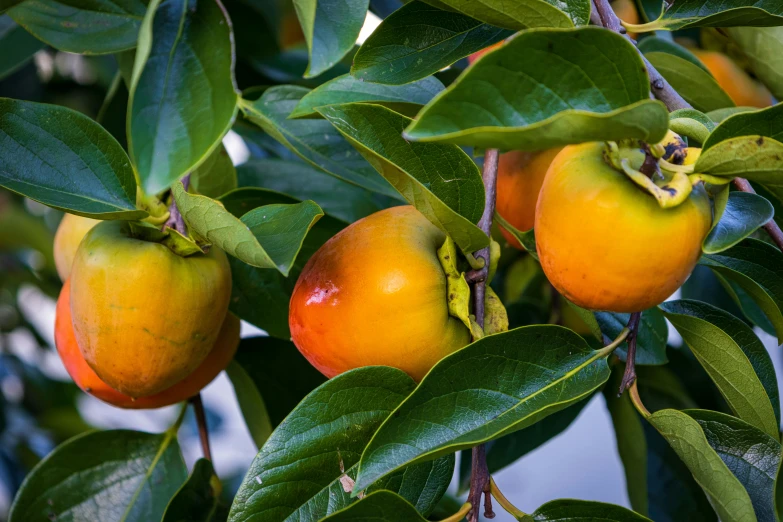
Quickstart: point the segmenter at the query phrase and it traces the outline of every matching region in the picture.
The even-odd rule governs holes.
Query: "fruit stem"
[[[193,407],[197,422],[200,439],[203,455],[206,460],[212,461],[209,439],[207,422],[204,408],[200,393],[191,398],[189,401]]]
[[[766,223],[763,227],[782,252],[783,250],[783,232],[773,219]],[[755,193],[755,190],[747,180],[742,178],[734,178],[733,182],[736,188],[744,192]]]
[[[472,507],[468,515],[469,522],[477,522],[479,518],[479,511],[483,495],[485,498],[485,517],[494,518],[489,495],[490,487],[490,478],[486,458],[485,446],[483,444],[472,448],[472,465],[470,489],[468,500]],[[497,149],[489,149],[485,151],[482,178],[485,189],[485,205],[483,214],[478,224],[479,228],[489,237],[495,212],[497,177],[499,153]],[[475,281],[473,288],[474,312],[477,323],[483,328],[485,311],[485,287],[490,264],[490,248],[487,247],[475,253],[476,257],[484,260],[484,265]]]
[[[636,312],[631,315],[627,328],[629,332],[627,339],[628,345],[625,370],[618,393],[618,397],[635,383],[637,378],[635,370],[635,359],[637,343],[638,331],[641,316],[641,312]]]
[[[639,395],[637,385],[635,381],[631,386],[629,392],[630,397],[633,404],[636,409],[645,419],[650,418],[651,414],[643,404]]]
[[[172,196],[169,208],[170,215],[164,224],[162,230],[166,230],[167,226],[175,230],[181,234],[187,237],[187,228],[177,206],[176,201]],[[185,190],[187,192],[190,182],[190,174],[186,174],[181,180]]]
[[[442,520],[441,522],[458,522],[464,519],[466,515],[467,515],[471,508],[471,504],[467,502],[454,514]]]
[[[492,477],[490,477],[490,488],[491,494],[504,509],[515,518],[518,520],[524,520],[528,515],[519,509],[510,502],[500,490]]]

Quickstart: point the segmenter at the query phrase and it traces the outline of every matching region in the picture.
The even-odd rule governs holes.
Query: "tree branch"
[[[479,513],[482,497],[485,497],[485,509],[484,516],[488,518],[494,518],[489,494],[490,490],[490,475],[487,467],[485,447],[483,444],[472,449],[472,465],[470,490],[468,500],[472,507],[468,517],[469,522],[477,522],[479,518]],[[482,177],[485,189],[485,205],[483,214],[478,224],[479,228],[490,237],[495,208],[498,161],[499,154],[497,149],[490,149],[485,151],[484,162]],[[489,246],[477,252],[474,256],[484,258],[484,266],[480,271],[478,275],[473,277],[474,282],[473,287],[474,311],[477,323],[483,328],[484,324],[484,312],[485,290],[490,261]]]
[[[212,460],[209,439],[207,422],[202,400],[199,393],[189,400],[193,407],[197,422],[202,450],[204,458],[210,461]]]
[[[177,206],[176,202],[173,197],[169,208],[170,216],[161,229],[165,231],[166,227],[169,227],[184,235],[187,234],[186,226]],[[186,191],[188,190],[190,181],[190,174],[186,174],[181,180]]]
[[[626,339],[628,344],[625,371],[621,383],[618,395],[622,395],[622,393],[635,383],[637,378],[635,370],[635,360],[638,334],[641,312],[636,312],[631,314],[627,328],[629,333]]]

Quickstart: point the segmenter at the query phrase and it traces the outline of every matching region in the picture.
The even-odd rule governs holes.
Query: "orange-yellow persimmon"
[[[610,166],[604,158],[605,143],[587,143],[565,147],[552,162],[540,193],[536,209],[535,232],[538,252],[543,270],[554,287],[569,300],[583,308],[620,312],[641,311],[661,303],[682,285],[691,272],[701,254],[701,245],[711,226],[712,214],[708,196],[701,186],[696,186],[686,201],[673,208],[662,209],[655,199],[635,184],[623,173]]]
[[[468,60],[469,64],[472,64],[481,57],[487,53],[500,47],[504,44],[503,40],[500,41],[487,47],[468,56]]]
[[[66,280],[56,306],[55,335],[56,348],[67,371],[79,388],[105,402],[121,408],[134,409],[149,409],[162,407],[186,400],[195,395],[212,381],[232,360],[238,346],[240,326],[239,320],[231,313],[227,313],[214,346],[202,363],[189,375],[169,388],[153,396],[134,398],[123,394],[106,384],[92,369],[85,360],[79,348],[74,334],[70,306],[70,281]]]
[[[71,309],[76,340],[85,360],[101,379],[114,389],[132,397],[150,396],[163,391],[193,372],[205,359],[214,345],[227,311],[231,289],[230,269],[225,253],[213,246],[208,253],[181,257],[162,244],[134,238],[127,222],[104,221],[88,232],[78,248],[71,272]]]
[[[547,171],[551,162],[561,149],[557,148],[536,152],[511,151],[500,155],[498,169],[496,205],[497,212],[510,224],[521,231],[529,230],[534,227],[535,210],[537,199]],[[506,240],[515,248],[523,250],[524,248],[515,237],[501,226],[500,230]]]
[[[771,106],[774,102],[771,92],[761,83],[754,79],[727,55],[717,51],[708,51],[696,49],[690,49],[707,68],[720,86],[729,96],[737,106],[746,106],[762,108]]]
[[[289,324],[294,343],[311,364],[329,378],[351,369],[371,365],[385,365],[400,368],[419,381],[437,361],[467,344],[470,339],[469,330],[458,320],[448,314],[446,276],[437,256],[437,250],[445,240],[445,235],[412,206],[402,206],[379,211],[352,224],[325,243],[309,260],[296,283],[290,303]]]
[[[60,278],[63,282],[68,279],[77,249],[81,241],[88,231],[101,221],[66,213],[61,220],[54,238],[54,258],[57,271]]]

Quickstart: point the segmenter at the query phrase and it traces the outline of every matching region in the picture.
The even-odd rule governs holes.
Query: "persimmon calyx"
[[[204,248],[188,237],[169,227],[161,231],[159,227],[145,219],[141,221],[129,221],[128,223],[133,237],[141,240],[163,244],[167,247],[174,253],[182,257],[186,257],[196,254],[203,254],[207,252],[208,246]]]
[[[160,226],[166,222],[170,215],[170,213],[167,206],[163,203],[154,195],[148,195],[144,193],[141,187],[137,186],[136,203],[137,208],[147,211],[148,215],[143,221],[150,224]]]

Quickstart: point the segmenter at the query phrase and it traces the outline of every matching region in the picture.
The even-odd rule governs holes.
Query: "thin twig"
[[[773,218],[768,222],[763,227],[782,252],[783,250],[783,232]],[[735,178],[733,181],[735,187],[741,191],[751,193],[755,193],[755,190],[747,180],[743,178]]]
[[[636,312],[631,314],[627,328],[629,332],[627,339],[628,344],[625,371],[621,383],[618,395],[620,395],[632,385],[636,380],[635,363],[635,359],[639,325],[641,316],[641,312]]]
[[[185,235],[187,234],[186,226],[177,206],[176,202],[173,197],[169,209],[170,215],[168,219],[165,223],[162,229],[164,232],[167,226]],[[185,190],[188,191],[190,180],[190,174],[186,174],[181,180]]]
[[[490,490],[490,477],[487,465],[485,448],[483,444],[472,448],[472,460],[471,483],[468,499],[472,507],[468,517],[469,522],[477,522],[478,520],[482,497],[487,495]],[[499,154],[497,149],[489,149],[485,151],[482,177],[485,189],[485,203],[484,212],[478,224],[479,228],[490,237],[495,208],[497,175]],[[485,287],[490,263],[489,246],[477,252],[474,257],[484,259],[484,266],[474,280],[473,288],[474,310],[477,323],[483,328],[484,324],[484,311]],[[488,496],[485,505],[485,517],[490,518],[495,517]]]
[[[212,460],[209,439],[207,422],[202,400],[199,393],[189,400],[193,407],[197,422],[202,450],[204,458],[210,461]]]

